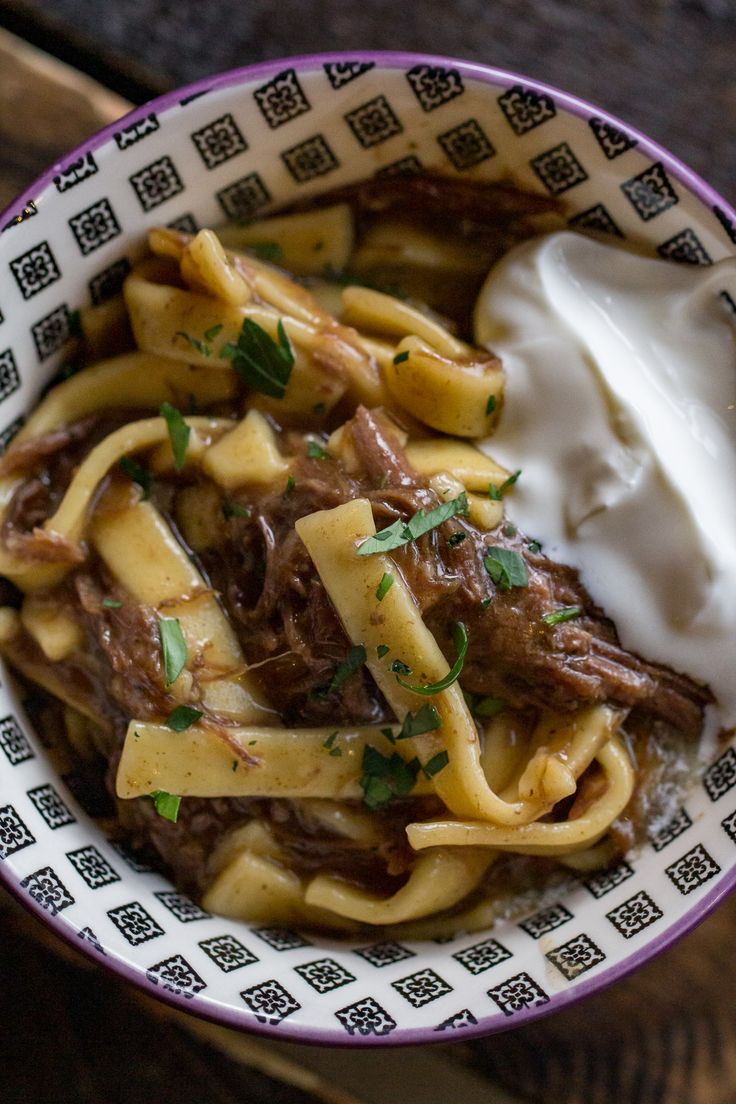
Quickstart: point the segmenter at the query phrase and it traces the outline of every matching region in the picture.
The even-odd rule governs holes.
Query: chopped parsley
[[[474,704],[471,710],[474,716],[488,718],[494,717],[505,710],[506,704],[503,700],[492,696],[488,696],[481,699]]]
[[[204,331],[204,336],[206,340],[211,341],[215,339],[220,334],[224,328],[224,324],[218,323]]]
[[[159,621],[159,632],[164,670],[164,680],[166,688],[171,686],[177,679],[184,667],[187,659],[187,647],[182,632],[179,620],[175,618],[167,618],[161,617]]]
[[[363,752],[361,785],[364,804],[373,811],[385,807],[393,798],[407,796],[414,787],[420,768],[420,764],[417,758],[407,763],[396,751],[390,756],[386,756],[371,745],[366,745]]]
[[[572,620],[580,616],[583,611],[581,606],[576,605],[559,608],[558,610],[542,615],[541,620],[545,625],[552,626]]]
[[[434,705],[425,703],[414,713],[408,712],[404,720],[401,730],[396,736],[397,740],[415,737],[440,728],[442,724],[438,711]]]
[[[491,596],[488,596],[481,600],[481,608],[486,611],[490,605],[492,600]]]
[[[123,603],[122,601],[107,597],[102,599],[102,606],[109,609],[117,609],[122,607]]]
[[[329,735],[325,739],[322,746],[327,749],[331,749],[335,741],[338,736],[338,731],[334,731]]]
[[[435,754],[421,769],[427,779],[431,778],[447,766],[449,762],[449,755],[446,749]]]
[[[502,529],[502,533],[505,537],[510,538],[516,536],[518,531],[516,525],[509,523],[504,525]]]
[[[467,516],[469,510],[467,496],[464,491],[456,498],[444,503],[425,514],[421,509],[406,522],[399,520],[365,540],[357,550],[357,555],[369,555],[396,549],[418,538],[456,515]]]
[[[510,476],[499,485],[490,482],[488,493],[491,500],[496,501],[500,501],[508,490],[516,483],[521,473],[521,468]]]
[[[165,724],[168,728],[175,732],[181,732],[186,730],[198,721],[202,717],[202,712],[195,708],[185,705],[179,705],[174,708],[166,719]]]
[[[457,653],[457,657],[454,664],[445,676],[436,682],[420,686],[412,686],[401,679],[397,680],[403,687],[414,693],[427,696],[437,694],[451,686],[458,678],[462,670],[468,647],[468,635],[463,623],[459,622],[454,624],[452,632],[453,640]],[[394,670],[393,664],[390,670]]]
[[[390,650],[390,646],[383,644],[379,644],[376,649],[377,655],[379,659],[384,657]]]
[[[184,331],[176,331],[174,335],[184,339],[201,355],[205,357],[210,357],[212,352],[211,348],[199,339]]]
[[[542,543],[536,540],[532,540],[527,543],[527,547],[530,552],[534,554],[539,554],[542,550]]]
[[[222,513],[227,521],[234,517],[250,518],[252,512],[250,507],[247,506],[231,499],[224,499],[222,503]]]
[[[496,408],[496,398],[494,394],[490,394],[487,401],[485,411],[486,415],[490,415],[495,412]]]
[[[384,572],[375,593],[376,598],[379,602],[383,600],[391,588],[394,582],[394,576],[388,572]]]
[[[448,539],[448,543],[451,547],[455,547],[461,543],[467,538],[467,534],[463,531],[459,530],[451,535]]]
[[[164,818],[174,823],[177,821],[180,805],[182,800],[180,796],[174,795],[162,790],[156,790],[149,795],[154,802],[155,808],[157,813]]]
[[[499,589],[504,590],[516,587],[528,587],[528,577],[524,561],[517,552],[498,546],[489,546],[483,561],[488,573]]]
[[[399,659],[396,659],[391,663],[390,668],[391,672],[397,674],[411,674],[412,670],[408,665]]]
[[[409,360],[409,350],[405,350],[393,357],[393,364],[398,365]]]
[[[293,491],[296,485],[296,482],[292,474],[287,477],[285,488],[283,495],[284,498],[288,497]]]
[[[150,496],[152,481],[152,477],[150,473],[144,466],[134,459],[126,456],[120,459],[120,468],[132,481],[138,485],[141,490],[141,498],[146,501]]]
[[[159,412],[166,422],[174,460],[175,471],[180,471],[183,466],[191,431],[179,410],[169,403],[165,401],[161,406]]]
[[[307,448],[307,456],[313,459],[324,460],[331,459],[326,449],[315,440],[312,439],[308,441]]]
[[[283,249],[276,241],[263,241],[261,242],[255,242],[247,247],[258,259],[268,262],[275,262],[283,258]]]
[[[233,772],[236,772],[238,768],[239,764],[238,760],[237,759],[232,761],[232,766],[231,768]]]
[[[278,341],[274,341],[268,332],[250,318],[246,318],[243,322],[240,334],[236,343],[226,343],[219,352],[222,357],[232,360],[233,368],[251,389],[278,399],[283,399],[295,361],[294,354],[281,319],[278,321],[277,330]]]
[[[366,651],[364,645],[354,645],[349,649],[345,660],[338,665],[330,683],[324,686],[316,688],[312,693],[317,698],[323,698],[333,693],[366,662]]]

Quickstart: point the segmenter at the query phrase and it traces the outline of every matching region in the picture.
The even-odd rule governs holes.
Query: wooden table
[[[360,1053],[264,1042],[181,1015],[141,995],[74,956],[0,891],[0,1036],[3,1060],[0,1095],[3,1104],[248,1104],[447,1104],[522,1104],[725,1104],[736,1100],[736,1012],[732,978],[736,970],[736,899],[732,899],[682,942],[630,978],[568,1010],[521,1029],[483,1041],[401,1051]],[[125,101],[0,31],[0,207],[60,154],[127,109]]]

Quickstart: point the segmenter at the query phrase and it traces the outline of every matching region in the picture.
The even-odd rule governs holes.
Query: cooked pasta
[[[149,233],[150,254],[127,277],[122,300],[82,312],[77,371],[48,391],[0,462],[0,572],[9,583],[0,616],[0,653],[54,705],[69,751],[112,792],[115,830],[157,854],[161,865],[214,912],[258,923],[293,923],[344,932],[385,927],[424,939],[489,925],[499,909],[505,877],[518,885],[556,868],[593,869],[629,846],[657,732],[697,733],[708,691],[625,652],[573,570],[553,563],[505,517],[505,502],[518,477],[477,447],[503,414],[504,370],[495,355],[475,346],[465,324],[473,301],[459,305],[447,289],[458,280],[469,297],[498,249],[534,231],[541,201],[502,190],[434,181],[423,218],[421,185],[388,181],[340,193],[329,203],[192,235],[159,228]],[[440,194],[455,217],[447,233],[437,234],[432,204]],[[386,275],[406,281],[409,297],[386,285]]]

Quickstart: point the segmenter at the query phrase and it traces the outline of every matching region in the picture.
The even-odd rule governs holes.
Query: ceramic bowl
[[[702,265],[736,252],[736,214],[715,192],[670,154],[617,119],[556,89],[491,67],[420,55],[358,53],[294,58],[238,69],[165,95],[100,132],[47,172],[3,215],[0,244],[0,441],[9,440],[59,364],[73,309],[114,295],[140,250],[145,228],[161,223],[186,230],[262,214],[275,206],[372,175],[427,167],[455,176],[491,180],[511,177],[522,187],[564,199],[571,226],[631,242],[671,260]],[[527,1022],[610,983],[662,950],[703,918],[736,883],[736,749],[722,747],[675,817],[637,856],[581,881],[564,897],[486,932],[430,943],[361,940],[355,944],[212,917],[106,837],[80,804],[78,778],[56,773],[48,756],[54,733],[33,730],[13,682],[3,677],[0,692],[0,874],[7,887],[58,934],[102,965],[171,1004],[233,1027],[305,1042],[358,1045],[412,1043],[467,1038]]]

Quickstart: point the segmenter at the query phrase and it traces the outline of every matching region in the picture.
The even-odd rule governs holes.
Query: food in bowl
[[[653,649],[627,647],[567,559],[586,572],[586,545],[609,552],[625,506],[632,535],[646,510],[683,524],[701,603],[655,586],[646,621],[681,617],[683,634],[715,597],[730,601],[733,573],[680,508],[696,463],[660,462],[671,424],[639,433],[634,398],[627,405],[591,366],[591,334],[579,335],[578,377],[559,392],[564,407],[585,394],[586,408],[563,428],[563,446],[580,430],[579,481],[559,450],[554,468],[533,435],[540,414],[522,417],[536,388],[534,354],[516,377],[484,342],[522,363],[525,339],[537,349],[558,323],[559,379],[574,358],[569,336],[583,312],[568,296],[601,270],[656,265],[666,294],[682,297],[699,282],[693,274],[564,233],[522,243],[555,223],[557,204],[499,186],[410,176],[383,178],[264,221],[189,235],[159,227],[149,234],[151,254],[127,277],[123,302],[81,316],[83,367],[51,389],[3,458],[3,574],[17,590],[2,612],[2,652],[18,671],[56,699],[70,744],[115,796],[114,820],[125,837],[154,850],[176,881],[212,911],[258,923],[293,924],[347,932],[373,927],[429,938],[486,927],[512,894],[542,887],[556,865],[595,870],[627,851],[670,806],[685,760],[694,759],[707,713],[709,730],[734,723],[724,668],[712,668],[719,713],[705,675],[650,632]],[[731,340],[726,313],[709,327],[718,373],[707,400],[718,407]],[[601,584],[632,576],[627,560],[595,561]],[[704,620],[714,656],[731,624]],[[599,471],[590,463],[605,428],[614,442]],[[518,304],[543,322],[534,333],[513,315]],[[495,457],[495,440],[509,456],[520,453],[518,468]],[[560,443],[558,421],[541,435]],[[594,527],[611,522],[605,543]],[[549,293],[556,263],[558,299]],[[546,552],[564,546],[563,563]]]

